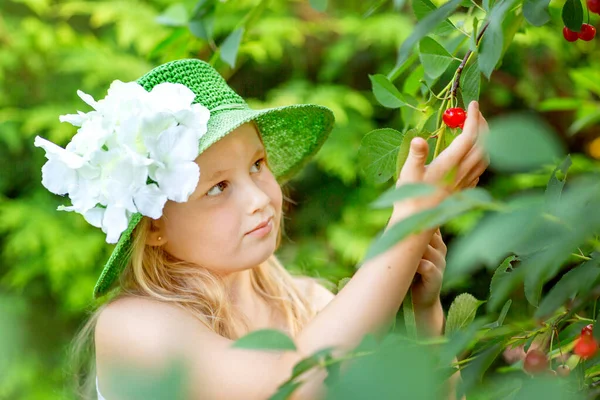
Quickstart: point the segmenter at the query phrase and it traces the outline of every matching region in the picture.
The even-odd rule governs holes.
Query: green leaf
[[[467,293],[462,293],[455,298],[450,307],[448,313],[446,325],[446,334],[450,335],[457,331],[467,328],[474,320],[476,312],[480,305],[484,303],[484,301],[477,300],[475,297]]]
[[[434,185],[422,183],[407,183],[409,184],[404,184],[399,187],[394,187],[388,190],[370,205],[374,208],[381,208],[392,207],[395,203],[409,198],[423,196],[432,194],[436,191],[436,187]]]
[[[475,53],[472,58],[477,58],[477,44],[478,30],[478,26],[480,21],[475,17],[473,17],[472,33],[469,40],[469,47],[471,51]]]
[[[417,24],[413,30],[411,35],[403,42],[400,48],[394,69],[400,68],[408,58],[415,44],[417,43],[443,21],[447,19],[459,6],[462,0],[450,0],[439,8],[429,13],[421,20]]]
[[[463,393],[468,391],[479,382],[481,382],[484,375],[497,357],[504,351],[505,347],[504,343],[495,343],[490,347],[486,348],[474,356],[476,358],[461,370],[461,377],[462,381],[459,385],[459,388],[457,398],[463,398]]]
[[[379,74],[374,75],[368,75],[372,83],[372,90],[378,102],[384,106],[390,108],[398,108],[407,104],[406,100],[403,95],[389,80],[386,76]]]
[[[436,364],[430,349],[423,346],[414,345],[410,346],[405,342],[390,345],[380,351],[353,360],[339,377],[337,381],[327,387],[327,399],[345,399],[349,400],[368,399],[409,399],[430,400],[439,398],[436,391],[439,378],[435,369]]]
[[[440,365],[449,365],[457,355],[465,350],[476,336],[479,330],[483,327],[485,322],[487,322],[485,317],[483,318],[480,317],[473,321],[466,329],[463,330],[453,331],[450,335],[446,330],[444,334],[448,338],[448,342],[442,345],[440,355]]]
[[[242,27],[237,29],[229,35],[221,45],[221,59],[228,64],[234,69],[240,43],[244,32],[244,28]]]
[[[583,20],[583,8],[580,0],[566,0],[566,1],[562,9],[562,14],[561,14],[564,25],[571,30],[576,32],[580,31]]]
[[[430,135],[425,131],[420,131],[416,129],[409,129],[404,135],[397,154],[395,171],[394,172],[394,176],[396,180],[399,176],[399,172],[400,172],[408,156],[410,149],[410,144],[412,140],[416,137],[426,138]]]
[[[285,400],[290,399],[291,394],[304,382],[287,381],[279,387],[276,393],[269,397],[269,400]]]
[[[310,3],[311,7],[320,12],[324,12],[326,9],[328,4],[328,0],[310,0]]]
[[[513,285],[506,285],[506,283],[512,283],[511,279],[517,274],[511,272],[512,267],[511,262],[515,261],[517,257],[513,255],[506,258],[496,270],[491,280],[490,287],[490,295],[489,300],[486,306],[488,312],[493,312],[496,306],[503,301],[512,289]]]
[[[294,351],[296,348],[294,341],[282,332],[277,330],[267,329],[262,329],[251,332],[240,338],[233,343],[232,347],[237,348],[264,350],[287,350]]]
[[[433,39],[426,36],[419,43],[419,56],[422,64],[427,75],[432,78],[436,78],[442,75],[446,70],[453,60],[452,56],[446,50],[443,46]]]
[[[600,277],[600,259],[593,259],[574,268],[562,276],[562,278],[555,284],[544,298],[535,313],[535,318],[541,318],[549,315],[566,303],[569,298],[578,294],[587,293],[595,284]]]
[[[511,299],[508,299],[502,309],[496,322],[497,324],[497,326],[502,326],[510,308],[512,301]]]
[[[479,59],[479,68],[484,75],[489,79],[493,71],[500,60],[502,55],[504,39],[503,26],[503,22],[506,18],[506,14],[510,11],[516,0],[506,0],[496,4],[489,15],[489,25],[480,42]]]
[[[412,299],[412,291],[409,289],[403,301],[402,307],[407,337],[417,340],[417,329],[416,318],[414,310],[414,305]]]
[[[376,238],[368,249],[365,260],[370,259],[384,252],[411,234],[415,233],[441,225],[464,212],[477,207],[486,206],[492,201],[491,197],[484,189],[478,188],[472,188],[454,194],[447,198],[435,208],[429,209],[413,214],[391,226]]]
[[[550,212],[554,212],[557,206],[561,196],[566,180],[567,172],[572,163],[570,156],[568,154],[564,161],[558,166],[554,170],[550,178],[546,188],[545,194],[546,206]]]
[[[438,8],[429,0],[413,0],[412,5],[413,11],[417,19],[417,20],[421,20],[426,16]],[[451,34],[457,29],[447,18],[438,24],[433,31],[436,35],[445,36]]]
[[[214,15],[216,7],[216,0],[200,0],[196,5],[189,22],[188,26],[192,34],[197,37],[208,41],[213,38]]]
[[[307,371],[316,366],[332,352],[334,348],[333,347],[329,347],[320,350],[316,352],[308,357],[303,359],[294,366],[291,379],[297,378],[298,377]]]
[[[393,129],[387,128],[370,131],[364,136],[359,147],[358,155],[362,165],[362,169],[367,180],[372,183],[379,184],[386,182],[395,172],[396,159],[403,137],[402,133]]]
[[[535,26],[541,26],[545,24],[550,20],[550,16],[548,12],[548,7],[551,0],[525,0],[523,6],[523,13],[526,20],[531,24]]]
[[[507,171],[511,172],[529,170],[536,168],[548,163],[554,163],[555,158],[562,157],[563,151],[559,142],[547,123],[537,116],[521,114],[511,114],[490,121],[490,132],[485,138],[484,143],[489,153],[491,167],[499,171]]]
[[[475,53],[473,62],[466,67],[461,75],[460,82],[460,86],[463,103],[466,107],[472,100],[478,101],[480,93],[480,87],[481,77],[478,64],[477,56]]]
[[[176,3],[167,8],[162,14],[156,17],[156,21],[160,24],[168,26],[186,26],[189,20],[189,16],[184,4],[180,3]]]
[[[525,242],[538,233],[538,227],[541,223],[544,209],[543,196],[518,197],[510,201],[502,211],[486,215],[476,227],[463,236],[459,237],[454,241],[451,249],[448,253],[446,269],[444,275],[445,285],[450,286],[457,283],[461,278],[470,276],[475,268],[484,265],[490,268],[495,268],[510,254],[515,252]]]

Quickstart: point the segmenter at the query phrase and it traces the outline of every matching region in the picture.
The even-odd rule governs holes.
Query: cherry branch
[[[466,64],[472,53],[472,49],[469,49],[463,58],[463,59],[457,70],[456,76],[451,89],[451,98],[455,98],[458,88],[462,72]],[[478,44],[481,38],[488,27],[490,23],[489,20],[482,28],[481,32],[478,35],[476,39],[476,44]]]

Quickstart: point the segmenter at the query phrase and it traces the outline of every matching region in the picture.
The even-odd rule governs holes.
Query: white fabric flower
[[[59,206],[57,210],[81,213],[87,222],[106,233],[108,243],[116,243],[136,212],[154,219],[159,219],[167,200],[185,202],[196,188],[200,172],[195,160],[197,156],[200,138],[206,133],[210,113],[207,108],[199,104],[192,104],[196,95],[183,84],[165,83],[158,84],[149,92],[135,82],[123,82],[116,80],[111,84],[106,97],[98,101],[88,94],[78,91],[78,96],[95,110],[88,112],[60,116],[58,120],[80,127],[65,149],[37,135],[33,144],[45,150],[48,161],[42,168],[42,184],[52,193],[69,196],[72,206]]]

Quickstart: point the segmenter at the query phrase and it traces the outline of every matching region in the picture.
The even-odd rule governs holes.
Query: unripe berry
[[[527,352],[524,362],[524,370],[531,374],[537,374],[544,371],[548,369],[549,362],[545,354],[541,351],[536,349],[532,349]]]
[[[443,121],[448,127],[452,128],[456,128],[461,126],[465,122],[466,118],[466,113],[462,108],[458,107],[446,109],[443,115]]]
[[[570,42],[575,42],[579,38],[577,32],[571,30],[565,26],[563,29],[563,35],[566,40]]]
[[[559,365],[556,369],[558,376],[565,377],[569,375],[570,373],[570,368],[566,365],[562,364],[564,365]]]
[[[593,40],[596,34],[596,30],[594,26],[584,23],[581,28],[580,32],[578,34],[578,38],[585,41],[589,41]]]
[[[590,12],[600,14],[600,0],[587,0],[587,6]]]
[[[579,356],[585,359],[592,357],[598,350],[598,344],[591,335],[585,335],[578,338],[574,348],[574,353]]]

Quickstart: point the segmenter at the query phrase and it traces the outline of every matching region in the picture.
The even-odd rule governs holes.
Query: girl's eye
[[[260,159],[256,161],[253,165],[253,166],[257,166],[255,165],[260,164],[256,167],[259,168],[259,172],[262,168],[261,167],[262,163],[266,160],[264,158],[260,158]]]
[[[206,194],[209,196],[215,196],[221,193],[219,192],[214,193],[213,189],[218,188],[220,188],[222,193],[223,189],[224,190],[227,185],[226,186],[226,181],[221,181],[223,182],[220,182],[211,188]]]
[[[221,193],[227,186],[227,181],[222,181],[217,184],[210,189],[206,194],[209,196],[215,196]],[[259,169],[255,172],[260,172],[262,169],[262,163],[266,162],[264,160],[266,159],[262,158],[258,160],[252,165]],[[220,189],[220,191],[214,191],[215,188]]]

